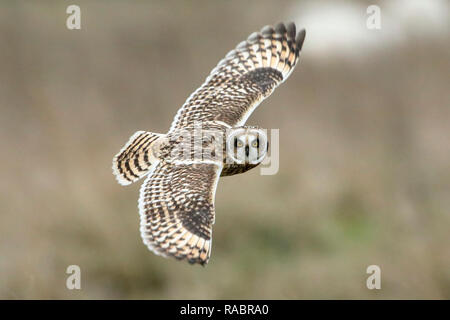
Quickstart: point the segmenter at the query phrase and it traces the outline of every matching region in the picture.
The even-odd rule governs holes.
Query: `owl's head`
[[[241,128],[232,129],[228,135],[227,140],[227,155],[229,159],[235,163],[240,164],[248,163],[249,164],[258,164],[264,160],[268,150],[268,139],[265,131],[259,128],[253,127],[243,127]]]

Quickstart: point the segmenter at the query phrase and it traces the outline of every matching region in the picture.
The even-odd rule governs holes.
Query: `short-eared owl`
[[[147,176],[140,190],[139,205],[141,237],[148,248],[158,255],[186,260],[192,263],[206,264],[210,258],[212,239],[212,228],[215,218],[214,198],[219,177],[242,173],[258,165],[266,155],[268,143],[265,131],[256,127],[244,126],[247,119],[263,99],[269,96],[277,86],[287,79],[296,65],[305,36],[305,30],[301,30],[297,35],[294,23],[285,24],[280,23],[274,27],[268,26],[252,34],[226,55],[212,71],[202,86],[193,93],[178,111],[168,132],[164,134],[141,131],[136,132],[113,159],[113,172],[120,184],[127,185]]]

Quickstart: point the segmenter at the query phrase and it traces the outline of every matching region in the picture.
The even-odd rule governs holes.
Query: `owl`
[[[226,55],[212,71],[201,87],[194,92],[177,112],[169,130],[166,134],[143,131],[136,132],[113,159],[113,173],[120,185],[127,185],[146,177],[140,189],[138,205],[140,220],[140,231],[144,244],[157,255],[204,265],[209,261],[212,245],[212,229],[215,219],[215,209],[214,202],[217,185],[220,177],[243,173],[255,167],[263,161],[267,153],[268,143],[266,132],[257,126],[245,126],[246,121],[261,101],[270,95],[278,85],[287,79],[297,64],[305,36],[305,30],[296,33],[295,23],[280,23],[274,27],[267,26],[252,34]]]

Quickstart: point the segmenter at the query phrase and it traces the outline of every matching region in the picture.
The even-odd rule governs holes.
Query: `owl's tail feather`
[[[165,135],[163,134],[154,133],[143,131],[139,131],[134,134],[120,151],[113,159],[112,170],[119,184],[124,185],[128,185],[138,180],[146,175],[150,172],[152,167],[157,161],[152,153],[152,147],[157,139]]]

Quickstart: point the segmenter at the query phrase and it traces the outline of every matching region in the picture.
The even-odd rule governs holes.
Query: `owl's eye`
[[[258,148],[259,144],[259,140],[258,139],[252,142],[252,147],[257,148]]]
[[[237,147],[243,147],[243,143],[241,141],[237,141]]]

